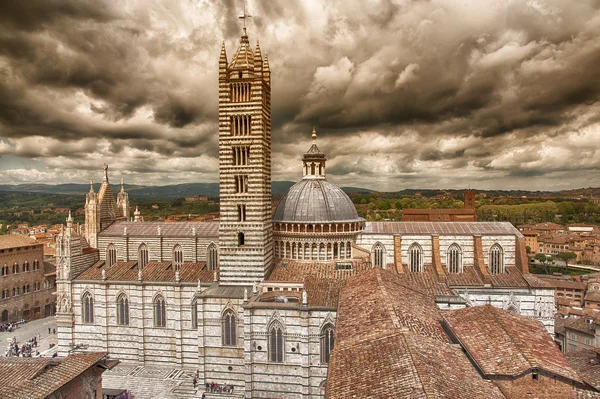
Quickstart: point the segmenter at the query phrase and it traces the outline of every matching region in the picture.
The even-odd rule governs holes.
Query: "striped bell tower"
[[[244,27],[239,48],[228,64],[224,42],[219,61],[219,145],[220,199],[219,258],[221,283],[227,285],[250,285],[264,279],[271,265],[273,255],[272,232],[271,161],[271,95],[270,72],[267,57],[263,59],[258,42],[253,53]]]

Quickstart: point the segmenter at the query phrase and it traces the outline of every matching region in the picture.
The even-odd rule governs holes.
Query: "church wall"
[[[218,237],[162,237],[158,236],[140,237],[116,236],[100,236],[98,245],[100,252],[100,260],[106,260],[106,248],[112,243],[117,249],[117,259],[120,261],[132,261],[137,260],[139,247],[143,242],[149,247],[149,261],[168,261],[172,260],[172,253],[174,246],[178,244],[182,247],[184,258],[184,262],[201,262],[207,260],[207,248],[212,243],[218,246],[219,242]]]
[[[497,243],[501,245],[503,249],[504,253],[504,266],[515,266],[516,236],[487,236],[483,235],[482,238],[482,244],[485,263],[489,268],[489,258],[491,246]]]
[[[322,393],[320,385],[326,379],[327,371],[327,365],[322,365],[320,357],[320,341],[321,329],[326,320],[335,321],[335,312],[316,310],[298,309],[297,305],[293,305],[293,309],[280,309],[252,308],[246,309],[245,356],[246,362],[252,373],[246,383],[246,389],[252,398],[261,398],[280,397],[283,392],[286,398],[319,397]],[[284,363],[273,363],[268,360],[268,328],[274,320],[281,322],[284,327]]]
[[[198,325],[198,338],[195,346],[200,362],[199,370],[205,382],[228,383],[240,390],[244,385],[246,374],[246,369],[244,365],[244,345],[243,341],[244,333],[244,310],[241,306],[242,299],[213,298],[199,298],[198,307],[199,312]],[[227,347],[223,345],[223,329],[222,318],[225,311],[231,309],[236,316],[237,340],[235,347]]]
[[[445,266],[447,266],[447,251],[451,245],[456,244],[460,247],[462,256],[462,260],[463,266],[474,266],[474,240],[472,236],[456,235],[457,236],[439,235],[439,241],[440,255],[441,263]]]
[[[423,264],[432,264],[432,257],[433,251],[432,240],[431,236],[417,235],[402,235],[402,241],[401,248],[402,260],[403,264],[409,264],[409,249],[415,242],[422,248],[423,252]]]
[[[446,265],[446,255],[448,247],[454,243],[458,244],[463,252],[463,265],[468,266],[474,264],[474,240],[473,236],[467,235],[439,235],[440,247],[440,258],[443,265]],[[489,259],[489,250],[494,243],[500,244],[504,251],[504,256],[505,266],[515,266],[515,236],[511,235],[484,235],[482,238],[485,262],[487,266]],[[376,234],[362,233],[357,240],[357,245],[371,252],[375,244],[379,242],[385,247],[385,264],[394,264],[394,234]],[[425,264],[432,264],[432,242],[431,235],[402,235],[402,262],[408,265],[408,250],[411,245],[416,242],[423,248],[423,260]]]
[[[74,335],[73,343],[87,345],[89,350],[109,351],[110,355],[123,361],[140,362],[147,362],[157,365],[186,367],[195,369],[198,364],[197,346],[198,332],[191,325],[191,301],[196,292],[196,286],[163,285],[94,283],[90,284],[74,282],[73,287],[73,311],[75,316]],[[159,293],[165,297],[167,314],[165,328],[154,327],[153,299]],[[117,296],[122,293],[128,294],[129,303],[129,326],[117,326]],[[94,296],[94,324],[84,324],[82,320],[82,296],[87,290]]]
[[[363,233],[357,237],[357,246],[365,249],[371,252],[373,251],[373,247],[379,242],[384,246],[385,251],[384,258],[385,256],[384,265],[393,264],[394,262],[394,239],[392,234],[371,234]]]

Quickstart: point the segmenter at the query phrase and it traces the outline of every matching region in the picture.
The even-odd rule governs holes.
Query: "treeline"
[[[368,210],[388,210],[395,209],[399,210],[411,208],[421,209],[458,208],[463,208],[464,204],[462,200],[454,200],[450,199],[446,200],[438,200],[423,198],[411,197],[407,197],[399,199],[382,198],[372,194],[368,195],[356,195],[352,196],[352,200],[355,205],[367,205]]]
[[[477,214],[480,221],[508,221],[515,225],[526,224],[532,224],[545,222],[568,223],[600,223],[600,207],[588,201],[547,201],[543,202],[539,202],[511,205],[485,204],[477,207]]]

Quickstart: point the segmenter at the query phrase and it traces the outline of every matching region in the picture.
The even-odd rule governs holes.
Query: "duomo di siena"
[[[219,60],[219,126],[220,222],[131,222],[128,194],[123,190],[115,196],[110,187],[107,169],[97,194],[91,187],[85,203],[85,233],[78,235],[70,218],[57,243],[58,321],[59,354],[66,355],[73,347],[84,346],[93,351],[105,351],[124,362],[198,370],[202,386],[205,381],[228,382],[253,398],[324,398],[330,354],[335,347],[336,321],[340,288],[347,278],[379,268],[399,274],[425,288],[441,311],[488,304],[541,321],[552,334],[554,323],[554,290],[528,274],[524,237],[508,222],[369,222],[359,217],[349,196],[326,179],[326,156],[317,148],[315,132],[307,152],[298,161],[298,175],[303,177],[282,197],[273,215],[271,188],[271,75],[267,56],[263,57],[258,43],[253,51],[244,27],[239,47],[230,59],[223,44]]]

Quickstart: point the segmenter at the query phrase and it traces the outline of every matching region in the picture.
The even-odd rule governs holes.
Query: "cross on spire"
[[[243,14],[239,16],[239,19],[242,19],[243,21],[244,35],[246,32],[246,20],[247,18],[251,18],[252,16],[246,12],[246,6],[244,6]]]

